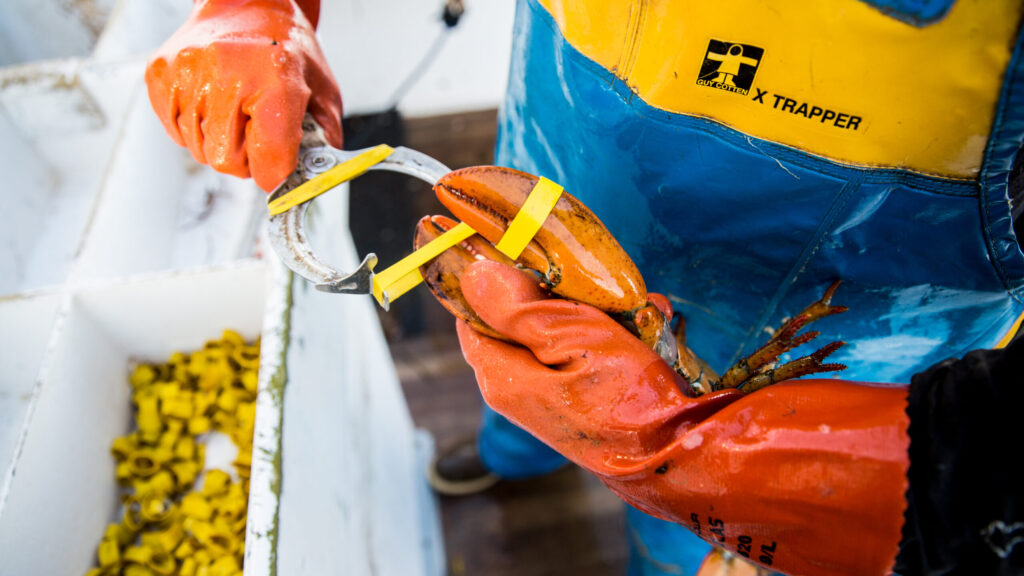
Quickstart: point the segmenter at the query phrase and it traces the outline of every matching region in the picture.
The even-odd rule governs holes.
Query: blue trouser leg
[[[552,472],[566,464],[567,460],[555,451],[489,408],[484,404],[482,418],[482,424],[478,439],[478,447],[480,458],[484,465],[496,475],[505,479],[518,479],[538,476]]]
[[[655,518],[627,505],[626,514],[630,551],[629,576],[694,575],[711,549],[710,545],[699,538],[681,525]]]

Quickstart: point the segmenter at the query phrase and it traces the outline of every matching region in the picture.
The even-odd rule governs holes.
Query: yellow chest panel
[[[771,140],[847,164],[901,168],[943,177],[971,179],[977,178],[996,111],[1005,71],[1012,54],[1024,4],[1018,0],[958,0],[944,18],[920,28],[895,19],[858,0],[702,0],[539,0],[555,19],[568,42],[586,56],[616,74],[649,105],[671,112],[710,118],[755,137]]]

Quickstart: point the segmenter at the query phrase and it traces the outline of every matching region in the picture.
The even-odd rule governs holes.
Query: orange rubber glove
[[[313,32],[319,13],[319,1],[307,0],[300,5],[292,0],[198,0],[188,21],[156,52],[145,73],[151,104],[172,139],[189,150],[195,159],[219,171],[241,177],[252,176],[258,186],[270,192],[296,168],[304,114],[308,110],[324,129],[328,142],[337,147],[342,146],[340,93]]]
[[[763,566],[793,574],[884,574],[892,569],[901,537],[908,465],[907,388],[818,379],[780,383],[750,394],[730,389],[690,398],[680,377],[654,353],[601,311],[586,305],[549,297],[528,274],[495,262],[483,261],[472,264],[462,276],[461,287],[469,303],[488,325],[522,345],[517,346],[483,336],[461,322],[457,327],[463,352],[474,369],[485,401],[495,410],[599,478],[624,500],[649,514],[687,526],[699,536]]]

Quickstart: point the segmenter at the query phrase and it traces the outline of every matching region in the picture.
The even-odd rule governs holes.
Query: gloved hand
[[[686,525],[702,538],[764,566],[794,574],[882,574],[891,569],[897,553],[905,501],[908,444],[905,387],[879,386],[823,379],[784,382],[750,394],[730,389],[691,398],[681,378],[653,352],[601,311],[583,304],[550,298],[529,275],[499,263],[483,260],[470,266],[460,280],[467,301],[486,323],[522,346],[488,338],[459,322],[458,331],[464,354],[474,369],[484,399],[492,408],[596,476],[627,502],[654,516]]]
[[[314,26],[319,13],[319,1],[306,0],[301,7],[292,0],[198,0],[188,21],[159,49],[145,70],[150,102],[169,135],[180,145],[187,147],[195,159],[217,170],[240,177],[252,176],[258,186],[270,192],[295,169],[302,132],[301,124],[307,109],[324,129],[328,141],[338,148],[343,143],[340,122],[342,107],[339,91],[314,35]]]

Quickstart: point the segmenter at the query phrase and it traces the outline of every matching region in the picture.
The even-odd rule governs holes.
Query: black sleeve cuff
[[[897,574],[1024,574],[1024,516],[1017,502],[1024,488],[1024,477],[1019,473],[1024,429],[1024,338],[1018,337],[1005,349],[973,351],[960,360],[947,360],[912,378],[907,411],[910,418],[910,463],[905,522],[896,568]]]

